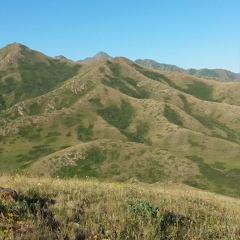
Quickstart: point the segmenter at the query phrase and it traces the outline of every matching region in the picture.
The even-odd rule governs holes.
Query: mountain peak
[[[28,48],[23,45],[15,42],[14,43],[6,45],[4,48],[0,49],[0,63],[2,64],[6,64],[11,63],[15,64],[19,61],[18,60],[25,58],[24,57],[22,53],[22,47]]]
[[[66,57],[62,55],[57,55],[59,56],[55,56],[54,58],[60,60],[67,60],[67,58]]]
[[[7,44],[4,48],[18,48],[24,45],[21,44],[16,42],[12,42],[14,43]]]
[[[111,58],[111,56],[110,56],[105,52],[101,51],[97,53],[93,58],[96,60],[107,60]]]
[[[85,58],[84,60],[80,60],[77,62],[87,62],[99,60],[107,60],[113,58],[106,53],[106,52],[101,51],[99,52],[95,55],[93,57]]]

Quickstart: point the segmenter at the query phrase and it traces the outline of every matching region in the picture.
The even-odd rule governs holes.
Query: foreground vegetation
[[[162,72],[145,68],[125,58],[119,57],[103,61],[75,63],[66,59],[54,59],[15,42],[0,50],[0,58],[2,63],[0,67],[0,174],[29,174],[33,176],[69,178],[77,177],[82,178],[88,177],[103,180],[124,182],[132,178],[147,183],[170,181],[186,184],[204,190],[235,197],[240,197],[240,161],[240,130],[239,126],[240,112],[240,83],[220,83],[199,78],[183,73]]]
[[[239,200],[197,190],[182,185],[162,184],[124,183],[110,183],[87,179],[83,180],[66,180],[47,178],[29,178],[18,176],[0,176],[1,187],[9,187],[16,190],[18,194],[16,201],[3,198],[0,199],[0,239],[92,239],[96,240],[119,239],[233,239],[240,239],[239,215],[240,204]]]

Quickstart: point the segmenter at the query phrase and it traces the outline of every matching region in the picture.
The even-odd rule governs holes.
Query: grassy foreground
[[[12,188],[19,192],[17,201],[0,198],[0,239],[70,239],[77,240],[90,239],[94,240],[127,239],[162,239],[240,239],[240,200],[193,189],[182,185],[166,184],[120,183],[109,183],[92,180],[66,180],[47,178],[29,178],[18,176],[0,176],[0,186]]]

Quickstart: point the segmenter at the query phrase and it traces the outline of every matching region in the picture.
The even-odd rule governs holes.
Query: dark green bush
[[[179,126],[182,126],[183,124],[183,123],[179,114],[179,113],[172,109],[167,105],[165,105],[164,111],[164,115],[168,120],[170,122]]]

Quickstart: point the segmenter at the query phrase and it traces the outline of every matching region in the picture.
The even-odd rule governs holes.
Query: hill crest
[[[230,71],[223,69],[209,69],[205,68],[201,69],[195,69],[191,68],[189,69],[185,69],[178,67],[174,65],[160,63],[150,59],[137,59],[135,62],[140,65],[146,67],[157,70],[167,71],[168,72],[184,72],[194,76],[196,76],[207,79],[211,79],[219,81],[240,81],[240,73],[234,73]]]

